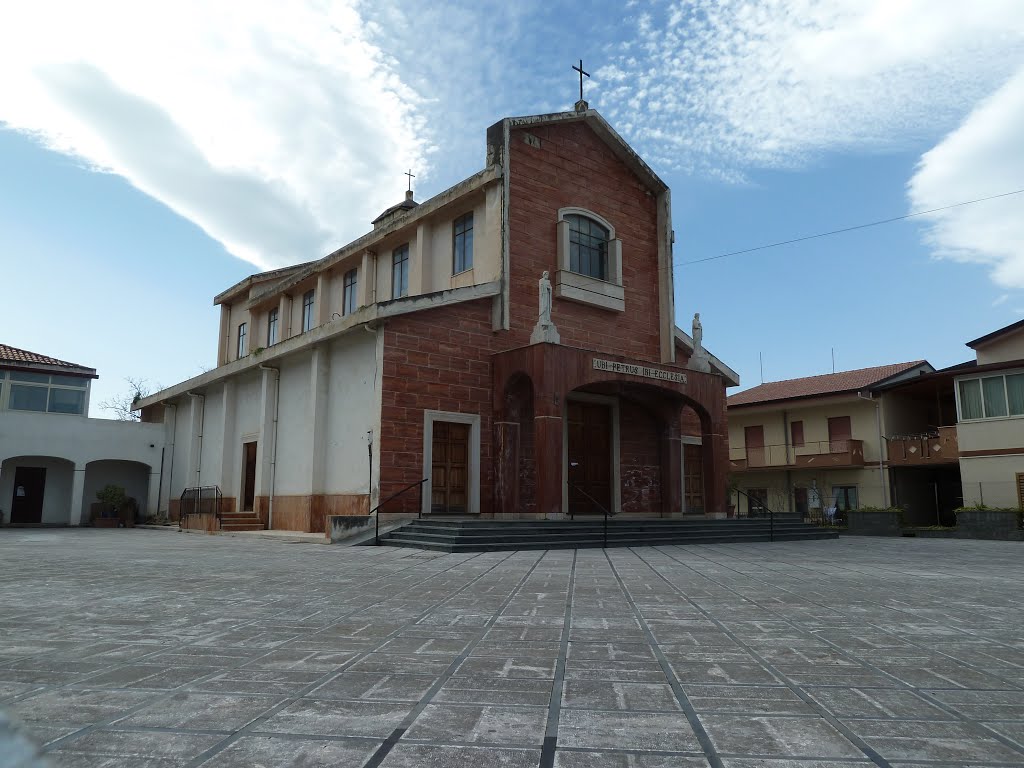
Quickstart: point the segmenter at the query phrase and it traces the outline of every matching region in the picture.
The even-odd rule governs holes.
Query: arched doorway
[[[143,520],[148,512],[147,507],[151,468],[147,464],[126,460],[96,460],[86,464],[82,505],[78,512],[82,524],[89,524],[91,507],[97,500],[97,492],[109,485],[123,487],[128,498],[133,500],[139,515]]]

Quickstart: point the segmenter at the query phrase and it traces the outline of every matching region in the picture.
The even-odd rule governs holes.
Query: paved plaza
[[[328,546],[135,530],[8,530],[0,532],[0,709],[22,723],[56,766],[297,766],[647,768],[689,767],[1024,766],[1024,546],[1015,542],[848,538],[812,542],[446,555],[408,549]]]

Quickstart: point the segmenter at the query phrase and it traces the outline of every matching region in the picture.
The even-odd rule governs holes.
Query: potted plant
[[[128,499],[124,487],[108,484],[95,494],[99,503],[93,506],[93,524],[97,527],[118,527],[120,523],[119,511],[127,505]]]

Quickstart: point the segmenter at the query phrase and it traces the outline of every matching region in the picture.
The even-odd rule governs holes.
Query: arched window
[[[610,235],[609,229],[592,219],[579,214],[572,214],[564,216],[569,225],[570,255],[570,271],[602,280],[608,280],[608,246]]]

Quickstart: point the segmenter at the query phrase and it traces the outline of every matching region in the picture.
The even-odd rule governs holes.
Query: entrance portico
[[[533,513],[542,518],[589,511],[598,512],[606,500],[610,511],[667,517],[683,513],[683,413],[690,408],[699,420],[704,512],[725,511],[725,473],[728,466],[726,425],[724,419],[724,388],[719,375],[549,343],[539,343],[493,355],[495,434],[495,514],[501,517]],[[624,487],[636,490],[629,502],[622,492]],[[601,482],[605,466],[609,475]]]

